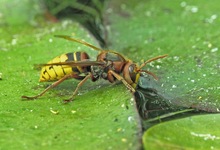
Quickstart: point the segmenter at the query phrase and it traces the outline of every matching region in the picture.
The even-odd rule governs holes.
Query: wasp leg
[[[69,78],[73,78],[77,76],[74,74],[70,74],[68,75],[67,75],[55,82],[49,86],[43,91],[37,95],[35,96],[24,96],[20,97],[28,100],[38,99],[36,98],[38,98],[45,94],[49,89],[50,91],[50,89],[55,87],[61,83],[65,80]]]
[[[91,73],[89,73],[84,79],[79,82],[71,97],[69,99],[62,101],[65,103],[67,103],[73,101],[74,98],[77,94],[80,87],[91,77]]]
[[[114,76],[117,80],[122,81],[125,86],[133,93],[136,91],[127,81],[126,83],[126,80],[121,76],[112,70],[110,70],[107,72]]]

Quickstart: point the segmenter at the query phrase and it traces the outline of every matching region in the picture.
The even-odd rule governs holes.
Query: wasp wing
[[[96,66],[103,65],[106,63],[99,61],[68,61],[66,62],[59,62],[55,63],[39,64],[35,65],[35,68],[40,68],[46,66],[55,66],[53,65],[61,66],[66,67],[64,66],[69,67],[79,66],[81,67],[92,66]]]

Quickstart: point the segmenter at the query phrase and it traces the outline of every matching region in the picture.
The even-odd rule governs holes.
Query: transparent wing
[[[67,67],[72,66],[70,67],[77,66],[83,67],[90,66],[97,66],[106,64],[104,62],[96,61],[69,61],[67,62],[59,62],[55,63],[39,64],[35,65],[35,68],[40,68],[46,66],[60,65],[64,66],[63,65],[69,66]]]

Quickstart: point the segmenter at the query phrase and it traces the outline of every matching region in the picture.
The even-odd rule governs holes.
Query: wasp
[[[35,99],[40,97],[44,94],[50,89],[55,87],[64,81],[64,80],[72,78],[80,80],[71,97],[64,102],[72,101],[77,94],[81,86],[89,79],[90,79],[94,82],[101,78],[107,80],[111,83],[115,82],[117,80],[121,81],[132,93],[136,93],[136,89],[141,73],[144,72],[152,76],[157,80],[158,78],[151,72],[147,70],[142,69],[146,64],[159,59],[166,57],[167,55],[163,55],[152,58],[146,61],[139,66],[131,60],[116,52],[112,50],[104,50],[79,39],[72,38],[71,36],[61,35],[55,35],[55,37],[62,38],[71,41],[79,43],[89,47],[99,52],[95,61],[90,60],[88,54],[84,52],[77,52],[64,54],[55,58],[51,61],[46,64],[41,64],[42,68],[40,78],[40,82],[45,81],[56,81],[36,96],[23,96],[21,97],[30,100]]]

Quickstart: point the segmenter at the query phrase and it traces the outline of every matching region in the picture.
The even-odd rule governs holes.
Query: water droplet
[[[216,20],[217,19],[217,15],[215,14],[213,14],[210,18],[206,18],[205,21],[208,23],[213,23],[215,19]]]
[[[134,121],[134,119],[131,115],[130,117],[129,115],[128,120],[130,122]]]
[[[121,6],[120,6],[122,10],[125,10],[127,6],[125,5],[127,4],[121,4]]]
[[[155,67],[158,69],[162,68],[158,65]]]
[[[57,29],[53,27],[52,29],[51,27],[51,32],[55,32],[56,30]]]
[[[192,6],[191,11],[193,13],[197,13],[198,11],[198,7],[194,6]]]
[[[177,88],[177,86],[176,85],[172,85],[172,88]]]
[[[178,56],[174,56],[173,58],[176,62],[177,60],[178,62],[179,58]]]
[[[68,27],[66,26],[71,22],[67,20],[62,22],[62,27],[64,28]]]
[[[146,11],[145,14],[148,18],[149,17],[152,15],[151,11]]]
[[[209,42],[208,47],[211,48],[212,46],[211,42],[210,44]]]
[[[211,52],[217,52],[218,50],[218,48],[216,47],[212,49],[211,48]]]
[[[196,80],[191,80],[192,83],[196,82],[194,81]]]
[[[12,45],[16,45],[17,43],[17,39],[12,39],[11,43]]]
[[[215,14],[211,16],[211,19],[215,20],[217,17],[217,15]]]
[[[77,112],[74,110],[72,110],[71,113],[74,114]]]
[[[122,130],[122,128],[118,128],[117,131],[117,132],[121,132]]]
[[[127,142],[127,139],[126,138],[122,138],[121,141],[123,142]]]
[[[181,8],[182,7],[186,7],[187,3],[184,1],[180,3]]]

